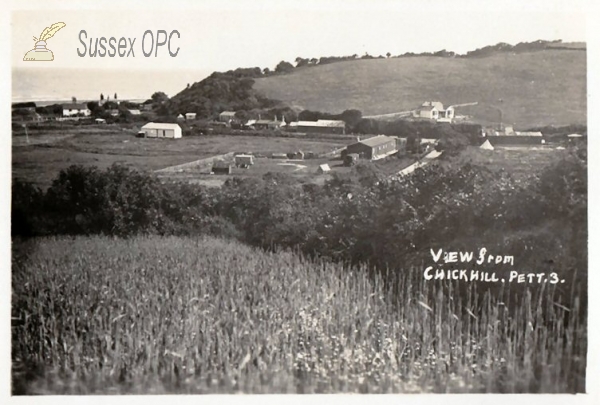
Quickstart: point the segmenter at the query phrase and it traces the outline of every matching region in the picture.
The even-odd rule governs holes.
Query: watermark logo
[[[31,50],[26,53],[22,61],[53,61],[54,59],[53,52],[47,48],[47,40],[51,38],[61,29],[67,25],[63,22],[57,22],[48,27],[45,28],[39,38],[33,37],[34,41],[36,41],[34,49]]]

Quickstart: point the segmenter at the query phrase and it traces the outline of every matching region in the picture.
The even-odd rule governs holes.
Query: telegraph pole
[[[24,122],[23,126],[25,130],[26,140],[26,141],[29,145],[29,141],[27,128],[25,123]]]

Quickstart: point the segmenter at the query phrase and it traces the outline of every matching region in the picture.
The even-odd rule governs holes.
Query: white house
[[[451,106],[445,109],[441,102],[433,101],[426,101],[419,107],[413,111],[413,116],[417,118],[422,118],[429,119],[442,122],[451,122],[455,115],[454,108]]]
[[[80,115],[88,116],[92,115],[90,110],[85,104],[71,103],[69,104],[65,104],[62,106],[63,110],[63,115],[64,117]]]
[[[143,132],[147,138],[182,138],[182,132],[181,128],[178,124],[174,123],[158,123],[150,122],[145,125],[141,128],[141,132]]]
[[[188,120],[192,120],[196,119],[196,113],[186,113],[185,115],[185,119]]]
[[[129,109],[129,112],[133,115],[141,115],[141,113],[139,109]]]

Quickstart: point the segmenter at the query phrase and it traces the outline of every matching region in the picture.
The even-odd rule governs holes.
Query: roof
[[[385,135],[380,135],[364,140],[358,141],[357,143],[363,144],[370,147],[373,147],[389,143],[390,142],[395,142],[395,139],[392,138]]]
[[[193,116],[195,116],[198,115],[194,112],[189,112],[184,114],[187,116],[189,115]]]
[[[514,134],[521,136],[539,136],[539,137],[543,136],[542,132],[536,131],[538,132],[527,131],[525,132],[517,132]]]
[[[130,109],[129,112],[133,115],[140,115],[141,113],[139,109]]]
[[[442,103],[438,101],[426,101],[420,106],[423,107],[435,107],[441,110],[445,109],[444,108]]]
[[[281,122],[272,120],[266,120],[262,119],[264,120],[258,120],[254,123],[257,124],[281,124]]]
[[[320,127],[345,127],[345,122],[341,120],[320,120],[316,121],[298,121],[297,125],[299,126]]]
[[[158,123],[150,122],[141,127],[143,128],[141,129],[164,129],[162,130],[171,129],[181,129],[179,125],[175,123]]]
[[[229,116],[234,116],[235,114],[235,112],[231,111],[224,111],[220,113],[220,115]]]
[[[572,138],[578,138],[583,137],[583,135],[574,133],[572,134],[567,135],[567,137]]]
[[[70,103],[66,104],[63,104],[62,107],[64,109],[69,109],[67,110],[75,109],[80,110],[84,109],[88,109],[87,105],[80,103]]]

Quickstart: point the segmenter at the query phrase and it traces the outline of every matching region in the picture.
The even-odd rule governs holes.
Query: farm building
[[[230,162],[226,162],[221,160],[218,160],[213,163],[212,169],[212,173],[215,174],[227,174],[225,175],[231,174],[232,170],[232,165]]]
[[[274,159],[288,159],[288,158],[287,154],[283,153],[274,153],[270,156]]]
[[[298,121],[296,128],[298,132],[313,133],[326,133],[341,134],[345,134],[345,122],[340,120],[320,120],[316,121]]]
[[[96,124],[106,124],[106,120],[102,118],[96,118],[95,121]]]
[[[188,120],[192,120],[196,119],[196,113],[193,113],[189,112],[191,113],[186,113],[185,115],[185,119]]]
[[[141,115],[141,113],[139,109],[130,109],[128,110],[132,115],[137,116]]]
[[[288,158],[290,159],[299,160],[303,160],[304,158],[304,152],[300,151],[296,151],[298,152],[292,152],[287,154]]]
[[[141,127],[141,132],[144,132],[146,138],[182,138],[182,132],[181,128],[178,124],[172,123],[157,123],[151,122]]]
[[[177,120],[183,120],[186,118],[182,115],[184,114],[180,114],[177,116]]]
[[[235,115],[236,113],[232,111],[224,111],[219,114],[219,121],[227,123],[235,119]]]
[[[413,116],[417,118],[424,118],[438,121],[443,122],[451,122],[454,117],[454,108],[452,107],[445,108],[441,102],[433,101],[426,101],[419,107],[413,111]]]
[[[70,116],[82,115],[86,116],[90,116],[91,112],[88,107],[84,104],[70,103],[71,104],[66,104],[62,105],[63,111],[63,116],[67,117]]]
[[[516,133],[515,131],[515,135],[522,136],[528,136],[541,137],[543,136],[542,132],[536,131],[532,132],[532,131],[525,132],[521,132],[517,131]]]
[[[342,152],[344,159],[346,155],[355,154],[364,159],[375,160],[391,155],[397,151],[396,139],[394,138],[383,135],[379,135],[365,140],[359,140],[355,143],[347,146],[347,148]]]
[[[235,155],[235,163],[237,167],[248,167],[254,164],[254,156],[245,154]]]
[[[286,122],[282,121],[278,121],[276,117],[275,120],[264,120],[260,119],[256,121],[253,125],[255,129],[269,129],[274,130],[282,128],[280,127]]]
[[[492,136],[488,138],[489,142],[494,146],[519,146],[534,145],[538,145],[542,144],[543,138],[539,136],[512,135],[506,135],[502,136]]]

